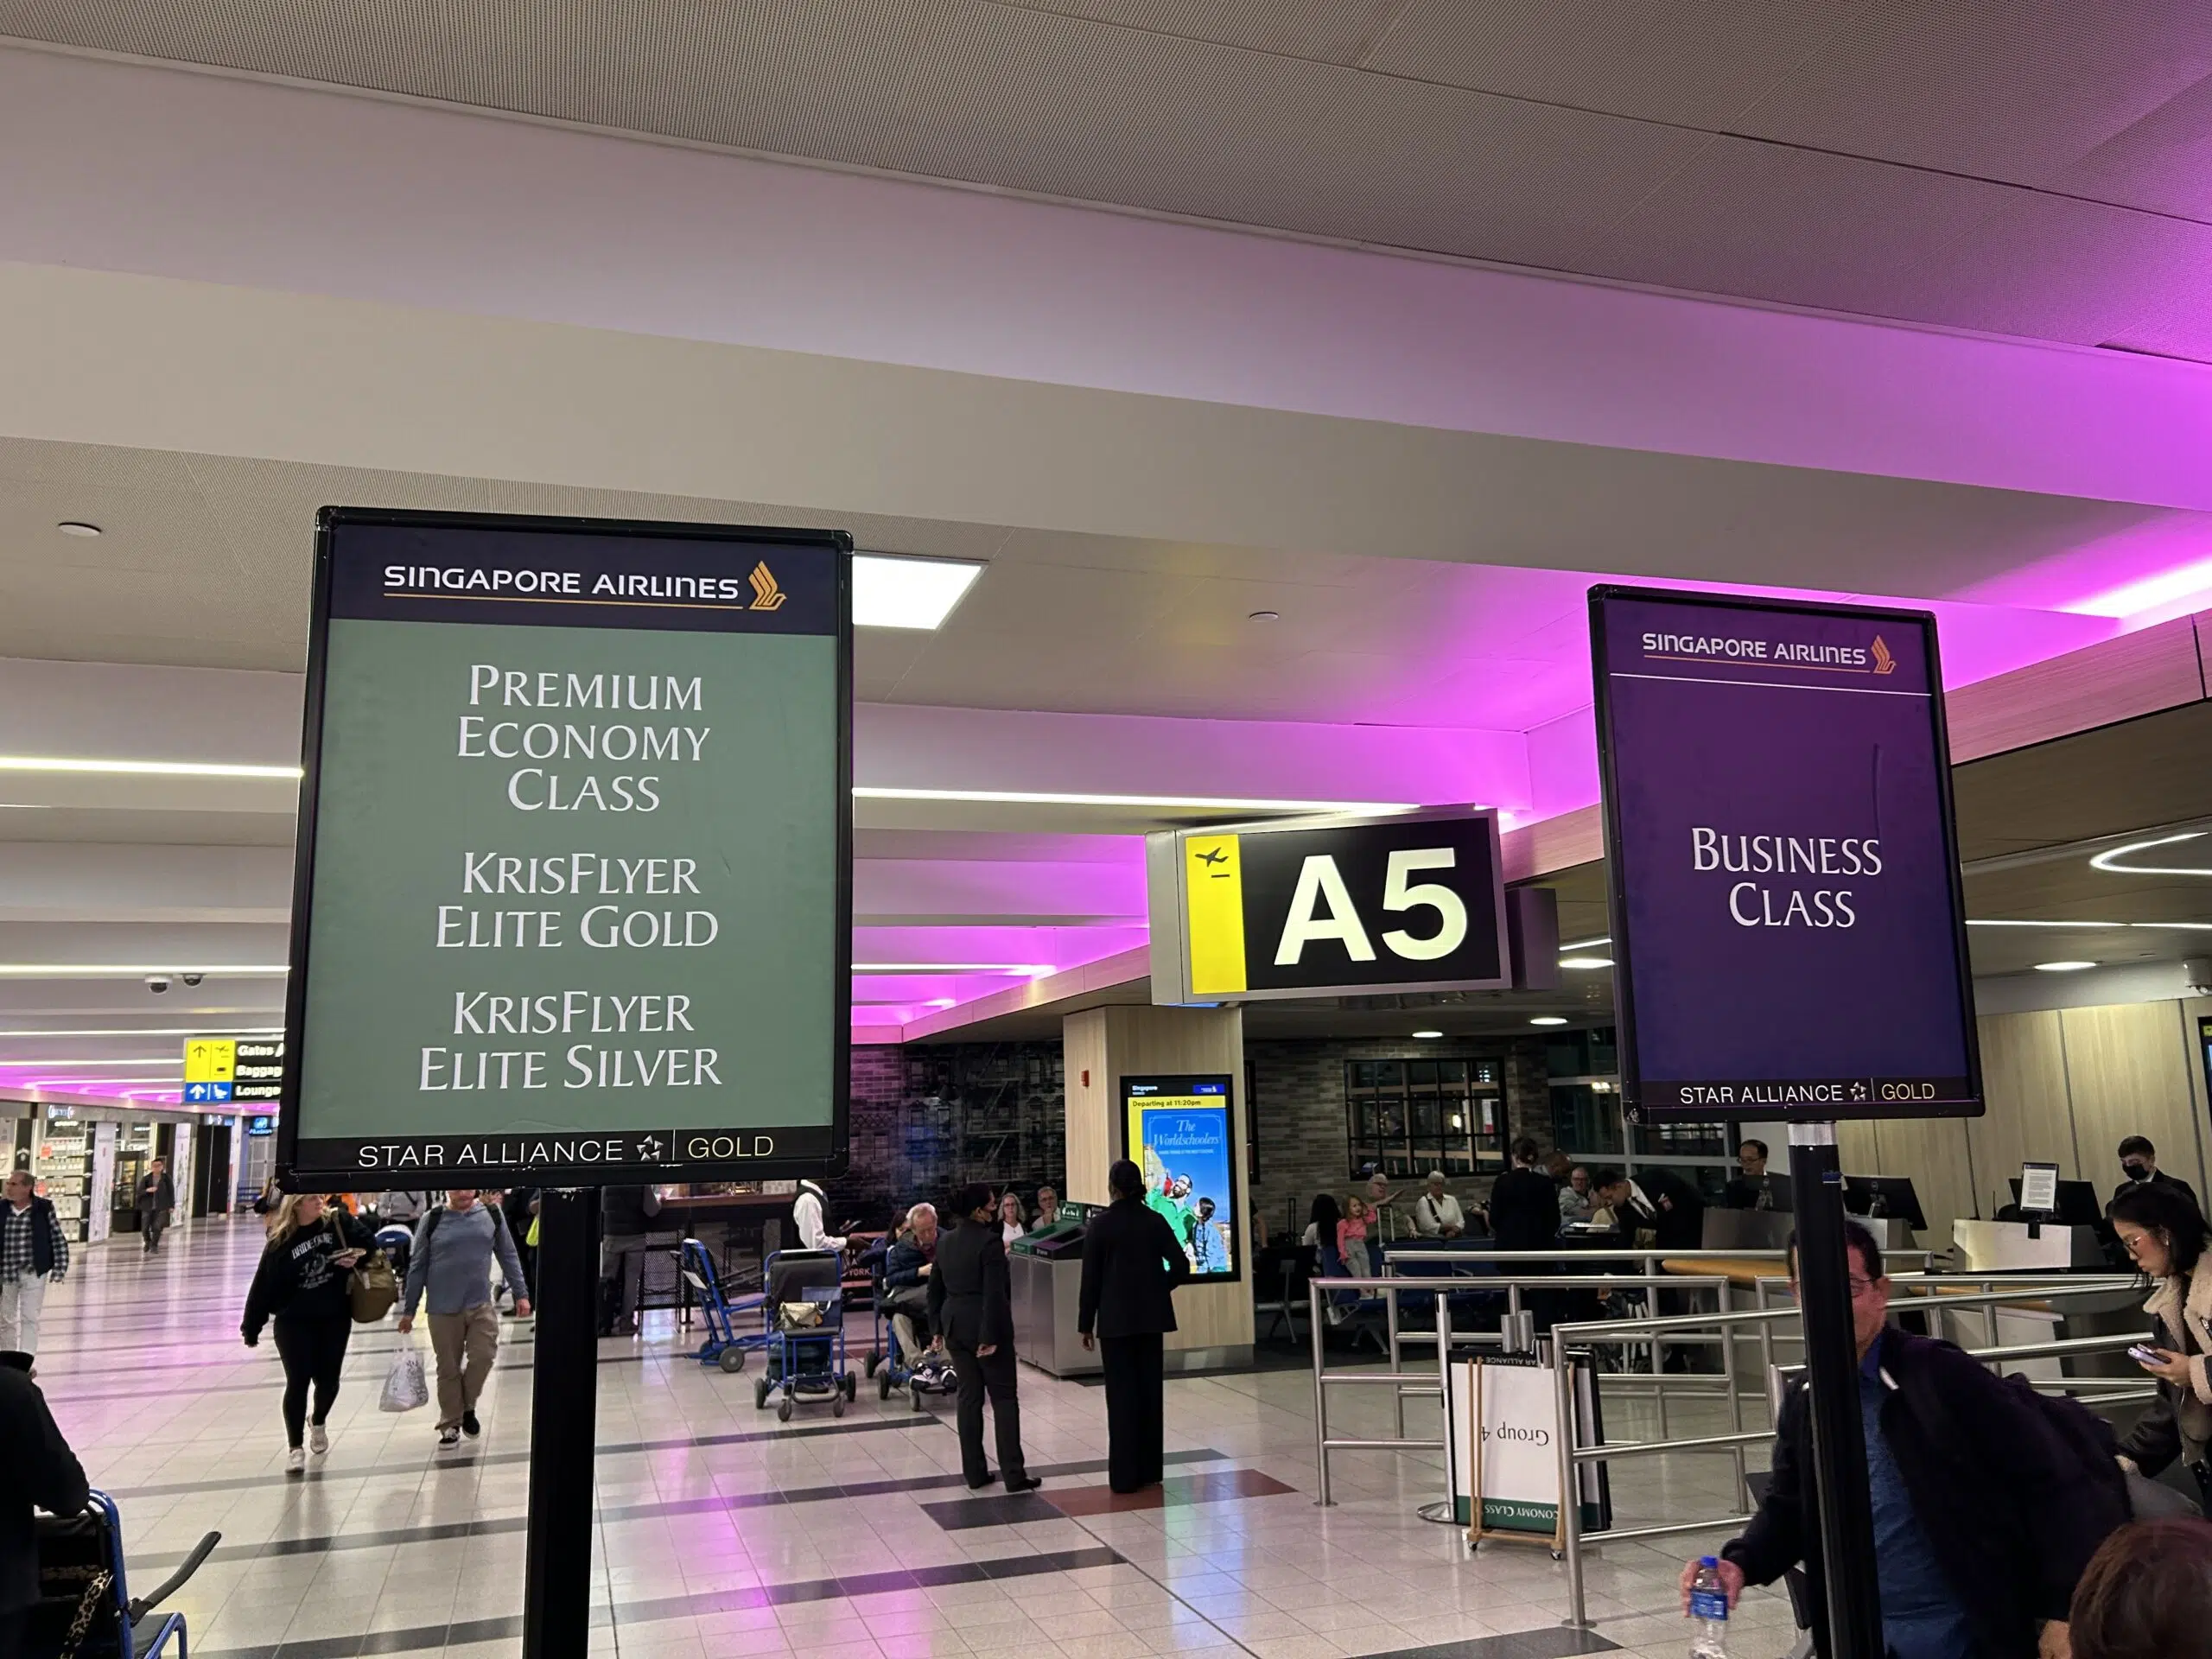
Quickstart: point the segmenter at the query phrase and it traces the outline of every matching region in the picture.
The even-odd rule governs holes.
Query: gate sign
[[[1156,1004],[1251,1001],[1392,991],[1497,988],[1510,984],[1498,826],[1493,810],[1452,809],[1374,819],[1325,818],[1154,833],[1147,839],[1153,995]]]
[[[1934,617],[1924,613],[1719,598],[1600,587],[1590,594],[1624,1108],[1631,1121],[1978,1116],[1983,1111]]]
[[[277,1162],[285,1179],[362,1185],[588,1185],[833,1173],[845,1157],[850,981],[850,540],[841,533],[329,509],[320,520]]]

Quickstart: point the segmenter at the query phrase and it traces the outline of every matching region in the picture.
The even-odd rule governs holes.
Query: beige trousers
[[[465,1413],[474,1411],[494,1362],[499,1336],[499,1317],[496,1306],[487,1303],[458,1314],[429,1314],[430,1338],[435,1359],[440,1430],[459,1426]]]

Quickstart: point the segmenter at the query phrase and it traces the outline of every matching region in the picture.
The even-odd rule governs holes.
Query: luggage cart
[[[800,1398],[829,1398],[834,1416],[842,1416],[846,1404],[857,1397],[857,1378],[846,1366],[841,1255],[821,1251],[787,1251],[771,1255],[764,1265],[767,1319],[766,1373],[755,1384],[756,1409],[766,1409],[770,1395],[779,1393],[778,1420],[789,1421]]]
[[[154,1611],[188,1580],[221,1540],[219,1531],[206,1534],[182,1563],[149,1597],[134,1599],[128,1592],[119,1513],[112,1497],[95,1488],[85,1511],[67,1516],[42,1516],[36,1518],[40,1599],[29,1611],[24,1651],[34,1654],[62,1652],[73,1645],[79,1659],[183,1659],[188,1644],[184,1614]]]
[[[748,1352],[766,1348],[773,1338],[766,1322],[767,1296],[764,1294],[741,1294],[734,1300],[728,1297],[722,1280],[704,1243],[696,1238],[684,1241],[683,1274],[698,1300],[708,1337],[695,1354],[701,1364],[718,1366],[724,1373],[735,1374],[744,1370]],[[760,1318],[760,1328],[739,1331],[739,1319]]]

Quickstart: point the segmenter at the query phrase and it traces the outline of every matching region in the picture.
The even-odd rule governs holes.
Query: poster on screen
[[[1484,1531],[1554,1535],[1558,1528],[1560,1437],[1556,1376],[1553,1368],[1529,1358],[1454,1359],[1448,1367],[1447,1463],[1451,1471],[1454,1518],[1462,1526],[1471,1522],[1475,1469],[1477,1380],[1479,1376],[1482,1513]],[[1586,1357],[1570,1357],[1581,1444],[1601,1442],[1591,1369]],[[1599,1529],[1609,1524],[1606,1486],[1601,1465],[1586,1465],[1580,1471],[1584,1530]]]

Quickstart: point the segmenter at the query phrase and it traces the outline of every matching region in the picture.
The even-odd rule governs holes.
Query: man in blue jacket
[[[1886,1323],[1891,1287],[1874,1237],[1856,1225],[1849,1228],[1853,1307],[1860,1365],[1858,1384],[1873,1510],[1874,1542],[1886,1649],[1897,1659],[2033,1659],[2044,1638],[2063,1654],[2064,1623],[2075,1581],[2106,1536],[2130,1518],[2124,1478],[2111,1453],[2084,1455],[2030,1395],[1950,1344],[1909,1335]],[[1724,1547],[1720,1568],[1732,1605],[1745,1584],[1768,1585],[1802,1563],[1807,1577],[1817,1649],[1829,1653],[1806,1387],[1801,1379],[1782,1405],[1767,1496],[1743,1535]],[[1696,1562],[1682,1576],[1685,1598]]]

